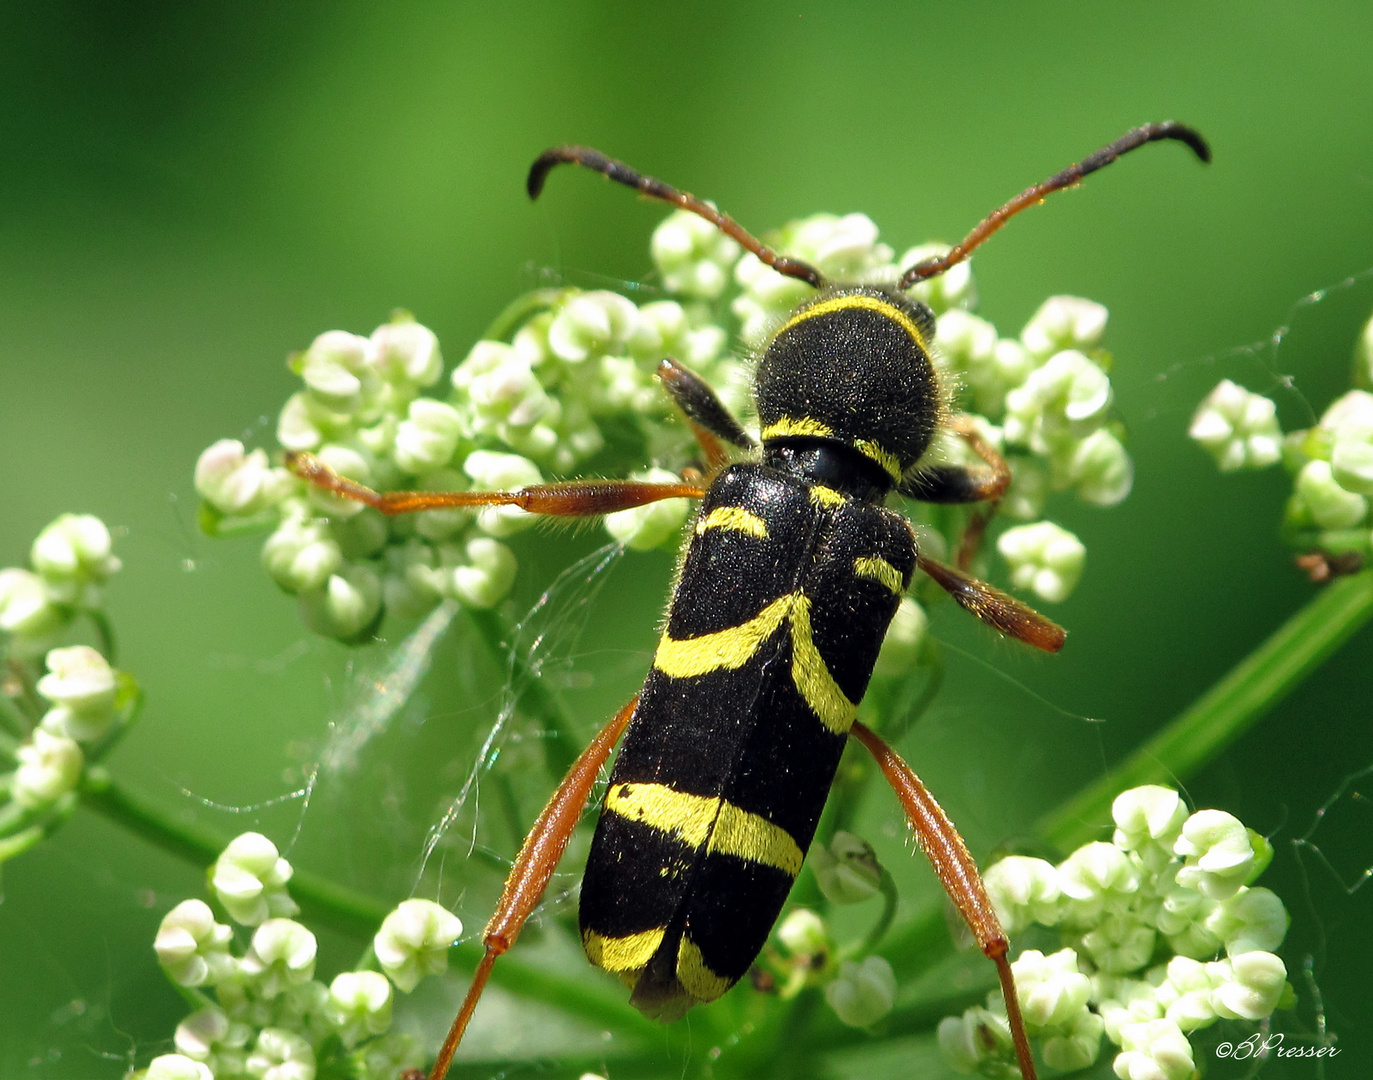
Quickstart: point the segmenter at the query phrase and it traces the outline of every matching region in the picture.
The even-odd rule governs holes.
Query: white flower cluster
[[[1369,515],[1373,491],[1373,391],[1353,388],[1330,404],[1314,427],[1283,434],[1278,424],[1276,402],[1225,379],[1200,403],[1188,434],[1215,457],[1222,471],[1265,468],[1281,461],[1295,481],[1284,512],[1283,535],[1287,544],[1305,554],[1319,553],[1322,558],[1305,567],[1318,579],[1363,565],[1373,553],[1373,515]],[[1373,322],[1367,322],[1355,347],[1355,380],[1361,387],[1373,387]]]
[[[1230,814],[1213,809],[1190,813],[1175,790],[1149,785],[1123,792],[1113,803],[1114,841],[1088,843],[1056,866],[1040,859],[1012,855],[995,863],[984,875],[987,890],[1009,934],[1033,924],[1058,928],[1066,947],[1051,955],[1028,949],[1012,965],[1028,1033],[1040,1042],[1043,1059],[1054,1068],[1070,1072],[1095,1062],[1103,1035],[1121,1048],[1113,1067],[1121,1080],[1190,1080],[1195,1065],[1187,1033],[1222,1019],[1263,1020],[1290,994],[1284,962],[1273,952],[1284,938],[1290,920],[1279,898],[1267,889],[1249,886],[1271,859],[1270,846]],[[946,1058],[957,1071],[991,1073],[1014,1061],[1002,1001],[994,992],[986,1006],[943,1020],[937,1034]]]
[[[305,385],[282,408],[276,438],[286,450],[309,451],[340,474],[376,489],[457,491],[517,488],[573,472],[606,449],[608,425],[632,446],[604,469],[615,476],[655,455],[680,456],[681,433],[669,430],[667,401],[652,377],[658,361],[671,354],[738,392],[747,386],[739,366],[720,358],[725,332],[703,320],[702,309],[664,300],[638,306],[614,292],[559,291],[515,331],[512,342],[480,340],[452,373],[447,400],[425,394],[442,376],[442,363],[435,335],[408,316],[399,316],[366,338],[335,330],[322,335],[291,363]],[[210,528],[222,532],[242,523],[268,521],[276,526],[263,548],[263,565],[281,588],[297,596],[304,621],[319,633],[351,641],[368,633],[387,610],[417,618],[445,597],[479,608],[492,607],[507,595],[517,572],[516,558],[503,540],[534,523],[534,517],[514,507],[438,510],[389,520],[370,508],[316,490],[235,439],[210,445],[196,464],[196,487],[208,507]],[[683,499],[611,516],[611,534],[636,549],[675,540],[688,511]]]
[[[601,475],[625,476],[646,463],[677,468],[695,453],[653,375],[659,360],[673,356],[707,379],[730,409],[749,417],[749,366],[728,355],[727,311],[733,311],[744,345],[755,349],[811,288],[771,270],[697,216],[678,210],[655,229],[651,248],[667,298],[640,304],[611,291],[548,290],[516,303],[505,340],[479,340],[450,375],[447,397],[433,396],[444,369],[434,334],[403,314],[365,338],[338,330],[324,333],[290,363],[304,384],[281,411],[276,438],[286,450],[309,451],[340,474],[372,488],[398,490],[494,490],[574,475],[589,465]],[[264,566],[282,588],[298,596],[304,619],[321,633],[351,641],[368,633],[387,610],[416,618],[444,597],[488,608],[508,594],[517,566],[503,539],[532,523],[531,516],[513,507],[434,511],[396,519],[310,488],[273,463],[266,452],[226,438],[205,450],[196,467],[196,480],[212,531],[264,520],[276,526],[263,551]],[[1111,389],[1098,343],[1107,317],[1101,305],[1065,296],[1048,300],[1016,339],[1001,339],[991,324],[968,313],[977,298],[967,263],[910,290],[939,313],[937,360],[949,375],[957,406],[978,414],[987,439],[1010,457],[1015,481],[1003,508],[1024,521],[1039,518],[1049,492],[1071,488],[1089,502],[1109,506],[1127,495],[1133,467],[1110,422]],[[948,248],[928,244],[895,257],[865,215],[818,215],[786,225],[771,241],[780,249],[812,262],[832,280],[894,285],[901,268]],[[1062,599],[1080,572],[1063,545],[1016,545],[1008,554],[1015,576],[1046,599]],[[622,543],[642,550],[676,541],[689,508],[681,499],[610,515],[606,527]],[[950,439],[936,453],[965,458],[961,441]],[[663,479],[674,475],[659,467],[636,476]]]
[[[105,736],[123,715],[120,706],[121,677],[100,653],[88,646],[50,649],[45,660],[49,672],[36,681],[37,694],[51,705],[35,729],[16,750],[17,769],[6,778],[10,799],[25,811],[37,813],[52,809],[74,791],[80,779],[86,761],[80,743],[93,743]]]
[[[62,514],[42,530],[31,547],[29,569],[11,567],[0,569],[0,634],[6,635],[6,652],[13,657],[28,658],[43,655],[81,612],[100,608],[100,586],[121,567],[119,559],[113,555],[110,531],[96,516],[82,514]]]
[[[312,1080],[319,1071],[366,1080],[390,1080],[422,1058],[411,1038],[390,1031],[394,990],[411,991],[425,975],[442,973],[447,967],[447,950],[462,933],[461,920],[432,901],[405,900],[384,921],[372,944],[382,972],[363,970],[340,973],[327,985],[315,977],[317,944],[313,932],[290,917],[299,911],[285,889],[293,870],[267,837],[249,832],[233,840],[210,870],[210,887],[234,924],[254,928],[242,953],[236,953],[234,927],[217,921],[210,905],[199,899],[184,900],[164,916],[153,946],[167,977],[203,1003],[175,1030],[176,1053],[154,1058],[141,1080],[207,1080],[248,1077],[258,1080]]]

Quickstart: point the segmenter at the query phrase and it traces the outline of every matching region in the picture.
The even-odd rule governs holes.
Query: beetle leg
[[[719,399],[715,392],[706,381],[676,360],[666,358],[658,365],[657,374],[665,389],[687,418],[702,449],[707,466],[714,472],[730,461],[722,442],[749,451],[758,445]]]
[[[870,752],[900,800],[918,844],[931,863],[944,888],[969,926],[981,951],[995,963],[1007,1007],[1007,1015],[1023,1080],[1035,1080],[1036,1074],[1008,957],[1009,941],[992,906],[975,863],[957,829],[915,773],[888,743],[859,721],[854,723],[850,733]]]
[[[485,953],[474,974],[469,990],[442,1046],[428,1080],[443,1079],[498,957],[514,944],[522,928],[541,899],[583,811],[598,776],[630,720],[639,700],[637,694],[599,733],[575,761],[527,835],[505,883],[498,907],[483,931]]]
[[[652,483],[628,480],[586,480],[533,485],[510,491],[404,492],[379,493],[339,474],[310,453],[293,451],[286,454],[286,465],[296,475],[338,496],[368,505],[389,516],[432,509],[512,505],[536,514],[573,517],[598,516],[671,498],[701,498],[706,491],[697,484]]]
[[[1059,652],[1066,637],[1065,630],[1027,605],[996,588],[959,570],[922,555],[917,555],[917,566],[950,594],[957,603],[997,631],[1048,652]]]

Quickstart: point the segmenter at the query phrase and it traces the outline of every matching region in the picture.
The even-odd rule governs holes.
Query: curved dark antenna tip
[[[548,173],[556,166],[569,160],[568,151],[573,148],[563,146],[551,148],[541,153],[531,166],[527,177],[526,186],[527,193],[531,200],[537,199],[542,192]]]
[[[1213,158],[1208,142],[1197,130],[1185,124],[1174,121],[1166,121],[1157,125],[1157,139],[1170,139],[1181,142],[1190,148],[1201,162],[1209,164]]]

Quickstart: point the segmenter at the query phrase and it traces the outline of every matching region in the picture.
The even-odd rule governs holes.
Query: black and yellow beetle
[[[760,447],[702,381],[669,359],[658,375],[697,433],[710,473],[708,484],[584,481],[530,486],[514,492],[376,493],[337,475],[306,453],[289,455],[291,469],[312,482],[391,514],[444,507],[504,504],[543,514],[589,517],[682,495],[701,500],[650,673],[639,695],[617,714],[576,761],[527,837],[484,936],[486,952],[430,1075],[442,1079],[497,957],[509,948],[544,892],[601,770],[624,735],[608,784],[582,887],[579,924],[588,958],[630,984],[633,1005],[666,1021],[729,990],[754,964],[801,867],[849,736],[871,751],[902,803],[919,842],[1000,977],[1022,1075],[1031,1080],[1034,1067],[1014,991],[1006,939],[961,837],[909,767],[879,737],[855,719],[886,629],[917,568],[996,630],[1050,652],[1062,647],[1064,631],[1012,598],[919,552],[910,522],[883,504],[892,492],[931,503],[969,503],[1000,498],[1010,479],[1005,463],[970,428],[950,420],[932,360],[933,313],[904,290],[961,262],[1010,216],[1152,140],[1178,140],[1207,162],[1208,146],[1194,129],[1168,121],[1138,128],[996,209],[950,252],[907,268],[895,288],[832,285],[811,265],[771,251],[714,207],[586,147],[551,148],[534,162],[527,183],[532,198],[558,163],[576,164],[708,219],[773,269],[813,285],[817,294],[791,314],[760,354],[754,384]],[[942,425],[951,425],[986,463],[980,467],[920,464]],[[748,455],[732,464],[725,443]]]

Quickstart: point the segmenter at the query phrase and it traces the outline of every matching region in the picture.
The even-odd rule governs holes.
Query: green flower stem
[[[212,865],[227,844],[228,838],[190,823],[171,820],[154,804],[97,771],[82,784],[82,803],[159,847],[198,866]],[[557,1007],[565,1013],[623,1033],[649,1033],[657,1028],[629,1006],[610,985],[602,991],[582,981],[547,974],[516,959],[504,958],[493,970],[492,983],[529,999]],[[299,869],[291,877],[289,889],[308,921],[369,941],[391,909],[387,904]],[[474,970],[483,950],[479,942],[470,942],[453,950],[454,965],[468,973]]]
[[[96,632],[100,651],[111,665],[115,663],[117,645],[112,623],[104,609],[87,609],[85,613],[93,625]]]
[[[118,784],[106,775],[97,773],[88,777],[82,788],[82,801],[88,806],[166,851],[201,867],[213,864],[227,845],[229,838],[191,823],[173,820],[151,801]],[[289,891],[309,918],[334,930],[367,939],[373,935],[390,909],[386,904],[303,871],[297,871],[291,879]]]
[[[1127,760],[1036,824],[1035,835],[1064,852],[1097,837],[1109,821],[1111,801],[1122,791],[1144,783],[1185,781],[1265,714],[1373,616],[1373,574],[1373,570],[1340,579],[1326,587],[1208,691]],[[941,909],[929,909],[900,930],[881,951],[897,968],[898,976],[923,970],[953,949]]]
[[[503,341],[512,334],[531,316],[543,310],[551,308],[565,293],[565,289],[543,289],[529,292],[515,299],[502,310],[488,326],[482,335],[482,340]]]
[[[1241,735],[1307,677],[1373,615],[1373,570],[1338,579],[1323,589],[1199,699],[1127,759],[1038,823],[1035,833],[1065,852],[1095,837],[1109,821],[1111,802],[1118,793],[1134,786],[1188,778]]]
[[[899,904],[899,892],[890,873],[884,868],[881,874],[879,887],[882,896],[883,908],[877,921],[859,945],[853,955],[857,957],[865,957],[878,947],[889,931],[894,920]]]

